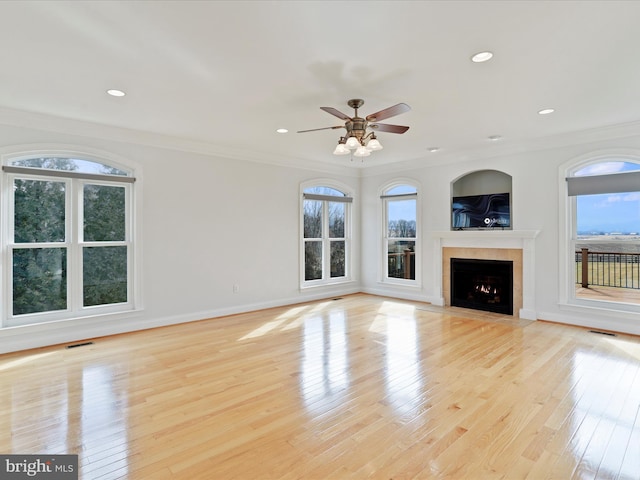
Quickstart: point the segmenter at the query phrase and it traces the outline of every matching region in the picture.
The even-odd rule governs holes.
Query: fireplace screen
[[[451,258],[451,305],[456,306],[513,315],[513,261],[484,260]]]

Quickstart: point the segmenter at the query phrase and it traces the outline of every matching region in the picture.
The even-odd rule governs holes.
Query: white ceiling
[[[5,1],[0,2],[0,108],[27,111],[172,136],[257,158],[362,166],[381,165],[408,160],[463,157],[464,153],[493,148],[488,136],[501,135],[500,143],[512,146],[578,132],[640,121],[640,2],[634,1],[246,1]],[[342,129],[299,134],[295,131],[343,124],[341,120],[319,109],[328,105],[350,115],[353,111],[345,104],[349,98],[363,98],[362,116],[405,101],[413,110],[382,122],[411,126],[405,135],[378,134],[385,148],[361,162],[331,155]],[[471,55],[484,49],[494,52],[494,59],[481,65],[470,62]],[[122,89],[128,94],[121,99],[104,94],[108,88]],[[556,108],[554,114],[542,116],[536,112],[547,107]],[[274,133],[280,126],[291,130],[288,134]],[[428,147],[442,148],[431,154]]]

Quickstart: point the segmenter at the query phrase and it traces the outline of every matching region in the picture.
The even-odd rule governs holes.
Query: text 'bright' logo
[[[0,455],[0,479],[13,479],[17,480],[22,479],[28,479],[67,480],[77,480],[78,476],[78,455]]]
[[[20,463],[16,463],[12,462],[8,459],[6,459],[6,473],[26,473],[27,475],[32,477],[39,473],[52,473],[52,466],[50,461],[43,462],[39,459],[33,462],[29,462],[25,459]]]

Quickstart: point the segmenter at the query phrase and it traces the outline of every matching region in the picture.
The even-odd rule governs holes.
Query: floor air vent
[[[82,342],[84,343],[80,343],[66,346],[66,349],[70,349],[84,346],[91,345],[94,343],[92,342]]]
[[[588,331],[591,333],[592,333],[604,335],[611,336],[615,337],[616,335],[616,334],[609,332],[599,331],[593,330]]]

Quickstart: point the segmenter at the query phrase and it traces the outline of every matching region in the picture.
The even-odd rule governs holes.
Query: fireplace
[[[513,261],[458,258],[450,258],[451,305],[456,306],[505,314],[513,315]]]

